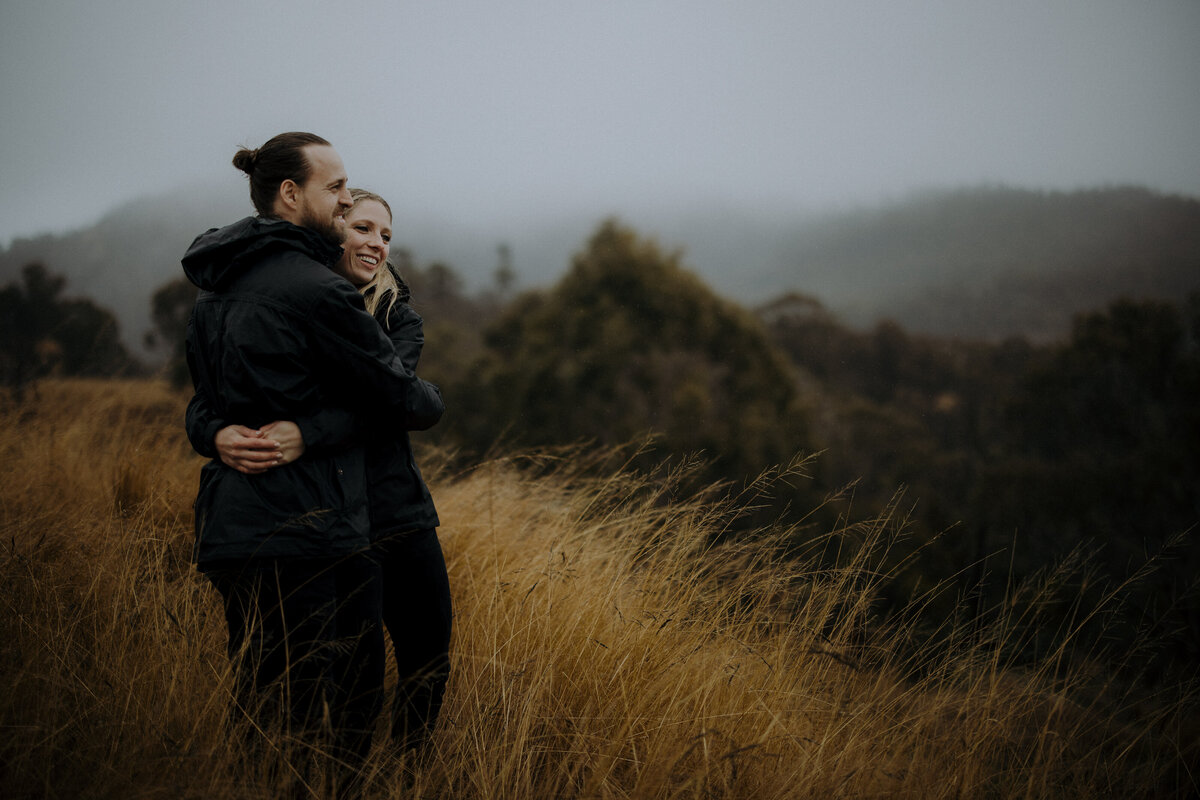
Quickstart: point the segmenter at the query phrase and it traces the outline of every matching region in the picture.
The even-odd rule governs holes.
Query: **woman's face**
[[[343,245],[344,253],[335,268],[336,272],[344,277],[357,287],[362,287],[370,281],[378,269],[384,266],[389,252],[391,236],[391,217],[386,208],[376,200],[363,199],[345,214],[346,228],[346,239]]]

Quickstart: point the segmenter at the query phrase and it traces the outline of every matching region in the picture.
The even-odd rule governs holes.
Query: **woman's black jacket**
[[[351,441],[365,442],[367,449],[367,474],[372,538],[377,539],[393,534],[438,527],[440,523],[432,497],[415,459],[408,431],[413,429],[401,419],[381,408],[370,414],[350,415],[342,409],[332,408],[318,413],[315,418],[298,422],[313,438],[305,438],[306,446],[322,450],[341,447]],[[388,308],[387,297],[380,302],[376,316],[406,367],[415,372],[424,342],[422,317],[405,301],[397,301]],[[407,289],[397,275],[404,294]]]

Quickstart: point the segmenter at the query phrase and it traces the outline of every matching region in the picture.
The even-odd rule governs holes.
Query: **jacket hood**
[[[213,228],[197,237],[188,249],[181,262],[188,279],[200,289],[216,290],[257,262],[268,253],[286,250],[295,250],[306,254],[331,268],[342,255],[342,248],[328,241],[315,231],[281,220],[256,217],[248,217],[222,228]]]

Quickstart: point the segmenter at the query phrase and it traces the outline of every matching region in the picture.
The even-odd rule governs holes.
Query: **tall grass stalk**
[[[797,554],[795,528],[734,533],[745,510],[803,475],[805,460],[771,471],[739,493],[722,486],[681,496],[688,466],[652,479],[621,466],[619,454],[573,450],[491,460],[459,475],[430,464],[456,607],[452,682],[431,753],[418,763],[379,744],[368,763],[365,796],[383,798],[1187,797],[1200,785],[1187,766],[1199,760],[1196,694],[1186,685],[1149,696],[1099,671],[1100,660],[1068,660],[1064,650],[1019,667],[1008,655],[1038,620],[1028,615],[1063,584],[1061,572],[1013,591],[1014,602],[981,626],[963,620],[942,633],[951,647],[921,647],[921,601],[885,620],[875,613],[890,544],[905,530],[899,502],[878,519],[853,520],[819,538],[811,552],[839,552],[836,561]],[[230,674],[224,653],[224,626],[214,593],[190,565],[191,506],[200,465],[180,432],[185,399],[154,382],[44,382],[25,403],[4,405],[0,438],[0,669],[0,794],[6,797],[269,798],[286,791],[327,797],[318,781],[301,782],[288,751],[248,760],[229,733]],[[1077,620],[1104,610],[1079,608]]]

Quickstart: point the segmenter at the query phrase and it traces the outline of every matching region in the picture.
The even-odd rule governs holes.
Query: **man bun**
[[[258,158],[259,153],[258,149],[250,149],[243,147],[237,151],[232,160],[232,164],[238,169],[248,175],[253,175]]]

